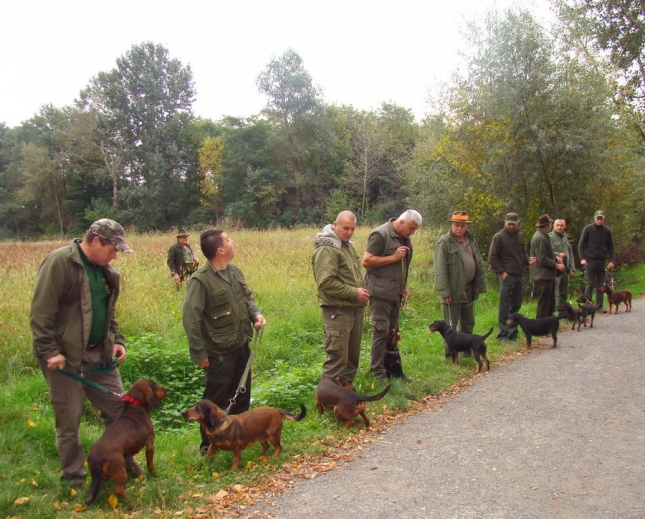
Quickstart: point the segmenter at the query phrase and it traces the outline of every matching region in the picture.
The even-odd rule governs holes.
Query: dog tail
[[[387,386],[386,386],[384,390],[379,393],[375,395],[370,396],[364,395],[358,395],[358,400],[359,402],[363,402],[376,401],[382,399],[388,392],[391,386],[389,385]]]
[[[99,488],[101,481],[101,464],[100,460],[94,457],[90,461],[90,467],[91,481],[89,491],[85,502],[88,505],[92,503],[96,498],[98,494]]]
[[[493,328],[492,326],[489,330],[483,337],[485,339],[492,334],[493,330]]]
[[[280,411],[281,414],[283,419],[286,419],[295,422],[301,421],[306,415],[306,406],[302,404],[301,405],[301,411],[298,415],[294,414],[281,410]]]

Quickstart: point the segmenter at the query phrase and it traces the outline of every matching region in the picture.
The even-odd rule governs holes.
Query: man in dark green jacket
[[[603,293],[598,290],[605,282],[606,274],[605,265],[608,259],[607,269],[614,269],[615,255],[612,231],[604,223],[606,214],[601,210],[597,210],[594,214],[594,223],[587,225],[581,234],[578,246],[579,256],[582,265],[585,269],[585,292],[587,297],[592,299],[594,287],[596,291],[596,303],[598,310],[602,313],[607,313],[603,308]]]
[[[454,329],[464,333],[473,333],[475,322],[474,303],[478,298],[480,294],[486,292],[486,271],[483,259],[473,234],[467,230],[467,225],[471,223],[467,211],[455,211],[449,221],[451,225],[450,231],[439,239],[435,246],[434,257],[434,271],[437,290],[441,299],[444,320],[450,323]],[[450,355],[446,347],[446,356]]]
[[[169,248],[167,256],[167,264],[170,270],[170,274],[173,278],[177,287],[180,287],[184,280],[188,279],[199,266],[199,260],[195,256],[191,247],[188,243],[189,234],[180,228],[177,237],[177,242]]]
[[[560,257],[554,253],[548,233],[551,231],[553,221],[547,213],[540,216],[536,225],[537,229],[534,234],[531,241],[530,253],[531,257],[536,257],[535,261],[530,267],[531,278],[534,283],[535,289],[538,299],[536,313],[536,319],[553,315],[555,308],[555,287],[556,271],[564,271],[564,265]]]
[[[369,298],[369,292],[364,288],[359,256],[350,240],[356,229],[356,216],[350,211],[342,211],[337,217],[334,223],[326,226],[316,237],[314,253],[312,259],[312,265],[317,288],[318,299],[325,328],[325,350],[327,354],[323,367],[322,376],[343,376],[347,381],[352,382],[358,369],[363,326],[364,308]]]
[[[70,245],[55,250],[46,257],[40,266],[30,311],[30,321],[33,337],[32,352],[36,357],[46,379],[56,421],[56,443],[61,466],[61,480],[74,487],[82,486],[86,476],[85,457],[79,434],[79,426],[87,397],[98,410],[105,425],[109,425],[124,413],[123,399],[94,388],[60,372],[81,373],[84,378],[101,385],[117,394],[124,393],[118,369],[103,371],[116,356],[118,366],[126,359],[125,339],[118,326],[114,313],[119,294],[119,273],[108,264],[117,257],[117,252],[133,252],[126,243],[123,228],[114,220],[100,219],[93,223],[82,240],[76,240]],[[127,461],[129,467],[138,468],[131,456]]]
[[[569,277],[575,274],[575,265],[572,247],[566,233],[566,223],[564,219],[556,219],[553,225],[553,229],[549,234],[554,253],[561,258],[566,268],[556,274],[555,289],[555,294],[556,308],[560,308],[567,302],[568,296]]]
[[[250,355],[249,343],[254,329],[259,330],[266,324],[240,269],[230,263],[235,255],[235,243],[222,230],[212,229],[202,233],[200,240],[201,249],[208,262],[194,273],[188,283],[183,305],[182,318],[188,341],[191,360],[205,371],[205,390],[202,398],[210,400],[221,408],[226,409],[230,400],[234,395],[245,371]],[[239,394],[228,414],[238,414],[249,409],[251,388],[251,370],[244,382],[247,391]],[[206,450],[210,443],[203,429],[200,449]]]

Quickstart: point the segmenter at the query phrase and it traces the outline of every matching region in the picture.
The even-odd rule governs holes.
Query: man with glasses
[[[579,257],[582,265],[585,269],[585,295],[592,300],[593,289],[596,288],[596,307],[602,313],[607,313],[603,308],[603,293],[598,290],[605,282],[605,264],[608,259],[607,269],[613,269],[615,265],[615,255],[612,231],[604,225],[605,215],[602,210],[597,210],[594,214],[594,223],[588,225],[582,230],[578,246]]]
[[[519,228],[520,219],[516,213],[510,212],[505,216],[503,229],[496,233],[492,238],[489,250],[489,263],[491,268],[499,277],[498,340],[503,341],[513,341],[518,340],[517,325],[507,325],[508,316],[513,313],[519,312],[522,302],[522,276],[526,265],[531,264],[526,249],[525,239]]]

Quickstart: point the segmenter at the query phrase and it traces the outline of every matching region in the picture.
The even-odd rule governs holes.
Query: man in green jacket
[[[553,229],[549,234],[549,236],[554,253],[561,258],[565,267],[564,271],[558,271],[556,275],[555,290],[555,300],[556,308],[560,308],[567,302],[568,294],[569,277],[574,275],[575,271],[575,264],[572,247],[566,233],[566,223],[564,219],[556,219],[553,225]]]
[[[180,228],[177,235],[177,242],[169,248],[167,256],[167,264],[170,270],[170,274],[173,278],[178,289],[179,289],[184,280],[188,279],[199,266],[199,260],[195,256],[191,247],[188,243],[189,234]]]
[[[240,269],[230,263],[235,256],[235,243],[222,230],[212,229],[202,233],[200,240],[201,249],[208,261],[193,274],[188,283],[183,305],[182,318],[188,341],[191,360],[205,371],[205,390],[203,396],[223,409],[227,408],[240,383],[250,356],[250,342],[254,328],[258,330],[265,326],[266,322],[257,305]],[[249,409],[251,388],[251,370],[243,384],[248,388],[244,393],[240,393],[228,414],[239,414]],[[200,450],[205,451],[211,443],[203,430]]]
[[[318,300],[325,328],[325,350],[327,355],[323,365],[322,375],[331,377],[342,376],[348,381],[352,383],[358,369],[363,326],[364,308],[369,298],[369,292],[364,288],[359,256],[350,240],[356,229],[356,217],[352,211],[342,211],[337,217],[334,223],[326,226],[317,234],[312,262],[313,271],[317,287]]]
[[[441,300],[444,320],[450,324],[454,329],[464,333],[472,334],[475,323],[474,303],[481,293],[487,292],[486,273],[484,262],[473,234],[468,231],[467,227],[471,222],[466,211],[455,211],[449,221],[451,225],[450,231],[439,239],[435,246],[434,257],[434,271],[436,286]],[[449,357],[447,346],[445,353]]]
[[[46,257],[40,266],[30,310],[30,321],[33,337],[32,352],[36,356],[46,380],[56,422],[56,442],[61,468],[61,480],[73,487],[82,487],[86,476],[84,465],[85,457],[79,434],[79,427],[86,397],[98,409],[105,425],[109,425],[123,413],[124,405],[120,397],[94,388],[62,373],[81,374],[85,379],[101,385],[117,394],[124,393],[118,369],[107,369],[115,356],[119,366],[126,358],[125,341],[114,315],[119,293],[119,273],[108,264],[117,257],[117,252],[133,252],[126,243],[123,229],[115,220],[101,219],[93,223],[82,240],[76,240],[70,245],[55,250]],[[129,467],[140,470],[132,457],[126,460]]]
[[[385,366],[386,347],[391,333],[399,328],[400,308],[407,303],[410,293],[407,281],[409,270],[413,255],[413,250],[411,237],[422,224],[422,217],[417,211],[410,209],[400,215],[377,227],[369,236],[362,264],[366,268],[365,285],[370,294],[370,309],[372,325],[371,362],[371,373],[382,382],[387,383],[387,374]]]
[[[530,249],[530,256],[536,258],[535,262],[530,266],[530,272],[538,298],[536,313],[536,319],[553,315],[555,308],[555,287],[556,271],[564,271],[564,265],[560,257],[554,253],[548,233],[552,228],[552,220],[547,213],[540,216],[536,225],[537,229],[532,237]]]

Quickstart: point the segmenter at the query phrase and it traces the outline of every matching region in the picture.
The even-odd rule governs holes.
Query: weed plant
[[[84,503],[88,485],[77,493],[60,483],[54,437],[54,419],[44,380],[30,351],[29,307],[38,266],[46,254],[64,242],[0,243],[0,262],[3,282],[0,286],[0,351],[4,360],[0,373],[0,517],[38,518],[79,517],[171,517],[209,502],[209,496],[234,485],[255,485],[295,457],[320,455],[331,441],[352,436],[329,412],[322,416],[316,412],[313,395],[324,357],[323,330],[310,263],[316,230],[230,231],[238,247],[234,263],[241,268],[268,322],[260,341],[255,344],[256,357],[253,368],[253,405],[271,405],[297,413],[302,402],[308,407],[307,418],[300,423],[284,423],[283,454],[279,459],[261,456],[259,445],[242,452],[242,470],[231,472],[231,453],[218,452],[212,461],[205,460],[198,452],[199,432],[195,422],[185,423],[180,413],[202,397],[203,373],[190,362],[180,314],[185,287],[176,290],[166,265],[166,252],[176,238],[170,234],[127,235],[134,254],[121,254],[113,264],[122,273],[122,291],[117,310],[119,324],[128,341],[128,358],[120,369],[126,389],[136,378],[151,378],[170,390],[163,408],[152,413],[157,432],[155,462],[159,475],[129,481],[126,490],[130,498],[112,510],[107,502],[115,484],[103,483],[97,502],[85,510]],[[442,316],[432,274],[432,250],[440,232],[423,229],[413,238],[415,250],[410,280],[412,298],[401,314],[403,367],[415,383],[396,382],[381,403],[369,405],[368,414],[392,414],[412,407],[423,397],[443,392],[475,370],[474,360],[465,357],[458,367],[445,360],[441,336],[428,332],[428,323]],[[476,333],[485,333],[491,325],[497,327],[497,287],[495,277],[489,275],[489,290],[476,302]],[[374,393],[382,388],[369,374],[370,326],[366,317],[360,365],[355,384],[360,393]],[[88,405],[81,427],[81,437],[86,451],[103,432],[96,411]],[[620,274],[617,281],[621,289],[630,284],[637,296],[645,291],[643,266]],[[520,349],[520,343],[502,345],[492,337],[488,342],[492,366],[505,349]],[[359,227],[353,240],[362,256],[370,229]],[[189,240],[203,263],[197,232]],[[521,310],[534,313],[533,302]],[[145,455],[138,459],[145,466]]]

